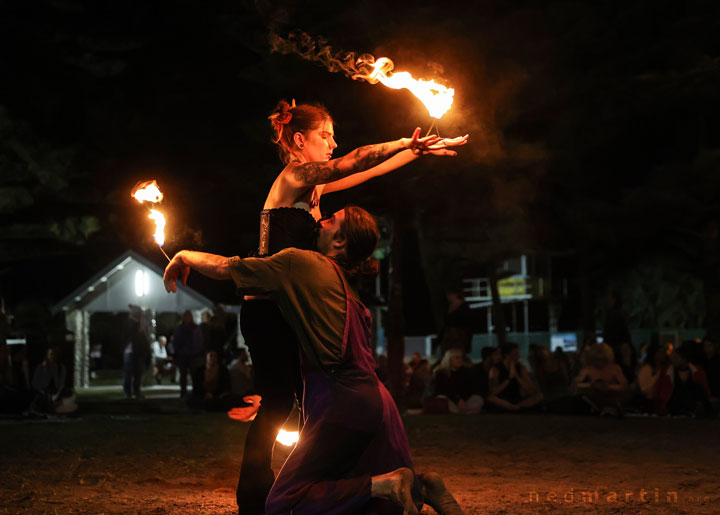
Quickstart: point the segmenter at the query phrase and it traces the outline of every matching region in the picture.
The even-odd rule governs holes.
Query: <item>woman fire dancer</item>
[[[297,105],[281,101],[269,118],[281,158],[286,165],[273,183],[261,213],[259,256],[270,256],[286,248],[315,249],[317,224],[321,217],[319,202],[323,194],[346,189],[396,169],[427,153],[454,157],[457,153],[447,147],[464,145],[468,138],[440,139],[435,136],[419,138],[419,128],[408,138],[359,148],[343,157],[331,159],[336,145],[332,118],[325,108],[306,104]],[[296,397],[302,398],[297,338],[273,301],[269,299],[253,298],[244,303],[241,313],[241,330],[252,357],[257,393],[262,397],[261,406],[247,434],[237,491],[237,499],[240,515],[262,515],[265,500],[274,480],[271,464],[272,450],[275,438],[291,411]]]
[[[437,475],[416,476],[405,431],[394,401],[375,373],[371,342],[371,318],[350,283],[359,276],[377,274],[377,263],[372,257],[379,235],[375,221],[369,213],[358,207],[347,207],[321,222],[317,244],[318,252],[288,248],[267,258],[230,258],[197,252],[180,251],[165,269],[164,283],[169,292],[177,292],[176,279],[186,281],[191,268],[213,279],[232,279],[240,290],[249,294],[269,294],[298,338],[304,390],[303,416],[304,422],[297,445],[285,462],[269,494],[265,507],[267,514],[347,514],[371,512],[416,515],[424,500],[440,514],[461,514],[460,509]]]

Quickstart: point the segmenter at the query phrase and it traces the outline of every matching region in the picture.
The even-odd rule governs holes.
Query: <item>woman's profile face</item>
[[[306,162],[324,162],[331,159],[333,151],[337,146],[334,137],[334,129],[331,121],[327,120],[321,123],[318,127],[304,134],[304,141],[302,146],[299,150]],[[297,140],[296,145],[300,146]]]

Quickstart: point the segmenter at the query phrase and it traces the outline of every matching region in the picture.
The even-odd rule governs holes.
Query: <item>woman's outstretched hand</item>
[[[440,148],[428,150],[430,154],[444,156],[453,156],[458,155],[456,151],[448,149],[448,147],[452,147],[465,145],[469,138],[469,134],[466,134],[465,136],[453,138],[441,138],[432,146]]]
[[[414,131],[409,143],[408,147],[414,154],[419,155],[430,153],[436,155],[454,156],[458,153],[447,148],[450,147],[460,146],[466,144],[470,135],[450,139],[446,138],[440,138],[436,135],[431,135],[420,138],[420,128],[418,127]]]
[[[406,147],[411,150],[414,154],[419,155],[432,151],[433,147],[440,138],[436,135],[432,135],[420,138],[420,134],[421,130],[418,126],[414,131]]]

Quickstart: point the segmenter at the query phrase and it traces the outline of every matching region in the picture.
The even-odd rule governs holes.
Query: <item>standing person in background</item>
[[[127,324],[126,337],[126,345],[124,351],[123,369],[124,375],[123,384],[123,388],[126,398],[142,398],[141,388],[142,378],[146,363],[150,356],[151,350],[146,321],[141,309],[137,306],[131,305]]]
[[[618,364],[622,358],[620,348],[625,341],[631,345],[632,340],[625,315],[622,308],[621,295],[617,292],[613,291],[608,294],[606,298],[606,313],[603,328],[603,342],[610,346],[614,354],[614,361]]]
[[[316,249],[316,236],[321,215],[319,202],[323,194],[347,189],[401,167],[427,153],[449,156],[457,154],[447,147],[463,145],[468,137],[447,140],[432,136],[421,139],[418,128],[410,138],[361,147],[340,158],[332,159],[336,145],[333,119],[324,107],[280,101],[270,117],[275,142],[284,166],[272,185],[264,203],[260,218],[259,257],[270,256],[286,248],[312,250]],[[255,515],[264,513],[264,503],[275,476],[271,467],[272,450],[277,433],[289,415],[297,398],[299,404],[302,397],[297,338],[274,302],[266,297],[247,297],[240,314],[241,331],[252,358],[256,391],[262,398],[260,408],[247,434],[236,495],[240,514]]]
[[[175,354],[175,362],[180,375],[179,382],[181,391],[180,394],[181,398],[185,397],[187,393],[187,375],[189,371],[193,374],[192,378],[196,381],[195,369],[204,367],[204,360],[202,334],[200,329],[195,323],[191,312],[187,309],[182,316],[181,322],[176,328],[173,335],[173,342]]]
[[[463,353],[468,354],[471,352],[472,334],[472,312],[464,297],[464,293],[461,287],[451,288],[446,291],[448,306],[444,321],[444,324],[439,337],[441,355],[444,356],[447,351],[451,349],[460,349]]]
[[[5,345],[10,332],[10,322],[8,317],[5,311],[5,303],[4,298],[0,295],[0,345]]]

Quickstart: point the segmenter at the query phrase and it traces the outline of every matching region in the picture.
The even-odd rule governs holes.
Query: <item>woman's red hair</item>
[[[291,161],[297,148],[293,138],[295,133],[299,132],[305,134],[312,130],[316,129],[325,121],[333,122],[332,118],[326,108],[320,105],[301,104],[296,106],[294,99],[291,104],[282,99],[277,105],[273,113],[269,116],[274,134],[273,142],[277,144],[280,156],[285,164]]]

